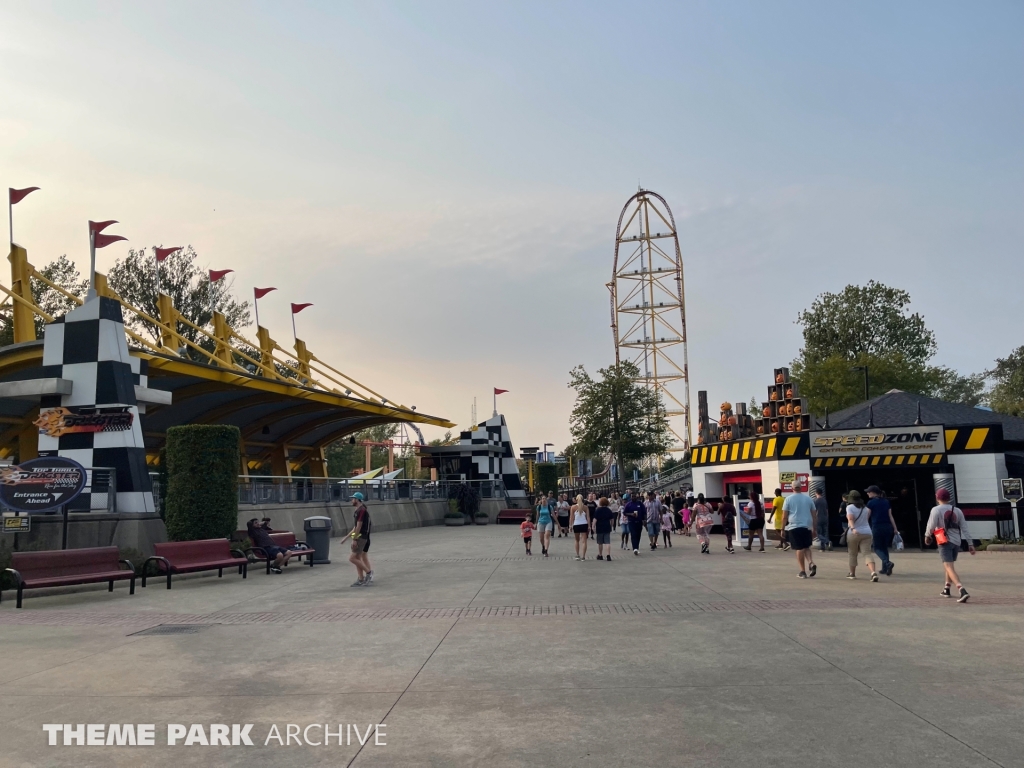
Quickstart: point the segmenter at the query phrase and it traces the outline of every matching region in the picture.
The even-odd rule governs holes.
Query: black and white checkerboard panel
[[[485,451],[475,452],[472,458],[477,475],[481,479],[496,481],[501,480],[510,498],[526,497],[522,487],[517,464],[507,425],[503,415],[499,414],[478,425],[481,429],[460,434],[460,444],[471,448],[477,446],[501,446],[503,450],[500,459]]]
[[[58,455],[73,459],[87,467],[113,467],[116,471],[117,508],[119,512],[155,512],[134,385],[146,386],[148,377],[143,362],[129,354],[120,303],[108,298],[97,297],[45,327],[43,365],[51,368],[56,376],[73,381],[72,394],[42,397],[39,407],[127,407],[133,414],[131,429],[96,433],[76,433],[55,437],[39,435],[39,455]],[[101,510],[107,508],[107,493],[83,494],[75,508]]]

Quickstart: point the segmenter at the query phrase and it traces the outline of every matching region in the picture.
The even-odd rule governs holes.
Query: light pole
[[[850,369],[852,371],[862,371],[864,379],[864,393],[865,401],[870,400],[869,389],[869,374],[867,364],[862,366],[855,366]]]

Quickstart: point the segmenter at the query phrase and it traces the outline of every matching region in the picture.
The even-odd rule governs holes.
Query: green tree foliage
[[[159,318],[158,293],[162,292],[171,296],[175,307],[186,319],[200,327],[207,326],[211,320],[211,307],[224,314],[229,324],[236,329],[250,325],[250,310],[248,301],[237,301],[232,294],[232,282],[229,276],[215,283],[210,282],[207,270],[197,264],[198,255],[191,245],[165,259],[159,266],[160,291],[157,290],[156,267],[154,256],[144,249],[130,250],[128,256],[115,262],[108,274],[108,283],[125,301],[154,318]],[[158,326],[126,313],[125,320],[127,326],[140,335],[146,335],[159,342],[160,334]],[[179,334],[202,348],[212,351],[215,343],[187,325],[179,324]],[[205,360],[201,353],[190,350],[187,356]]]
[[[38,271],[42,276],[75,296],[84,297],[88,287],[88,279],[83,279],[72,261],[62,254]],[[61,317],[77,306],[76,302],[38,279],[32,277],[31,282],[32,295],[36,305],[55,318]],[[0,347],[13,343],[14,336],[10,299],[0,310]],[[35,317],[36,337],[42,339],[44,323],[43,318]]]
[[[558,467],[560,466],[553,463],[537,463],[534,468],[535,491],[539,493],[544,493],[553,492],[557,494],[558,488]]]
[[[193,425],[168,427],[166,438],[167,484],[165,519],[168,536],[171,541],[181,541],[230,537],[237,528],[238,520],[237,481],[240,464],[239,440],[240,433],[237,427],[225,425]]]
[[[329,477],[343,478],[352,476],[354,469],[362,468],[364,472],[380,467],[386,467],[388,462],[388,450],[383,447],[371,446],[371,467],[365,467],[365,447],[357,443],[361,441],[382,442],[393,439],[398,433],[398,424],[383,424],[362,430],[329,445],[326,450]],[[413,462],[411,458],[409,464],[411,469]],[[355,443],[351,443],[349,439],[354,439]]]
[[[640,372],[632,362],[624,362],[598,370],[599,379],[592,378],[581,365],[571,370],[569,387],[576,391],[576,402],[570,417],[570,431],[574,442],[570,452],[575,457],[613,455],[619,467],[626,467],[630,463],[665,453],[671,444],[669,428],[660,395],[637,381]],[[624,485],[625,476],[620,473],[620,484]]]
[[[988,403],[995,411],[1017,416],[1024,417],[1024,345],[1011,352],[1008,357],[997,359],[995,368],[985,373],[995,381],[988,398]]]
[[[791,364],[793,378],[799,382],[801,395],[807,397],[812,413],[822,414],[826,408],[834,412],[864,400],[864,374],[854,366],[868,366],[870,398],[894,389],[975,405],[982,400],[984,376],[978,375],[964,376],[951,369],[928,364],[937,349],[935,335],[925,324],[921,315],[910,311],[910,294],[871,280],[866,286],[847,285],[840,293],[825,293],[818,296],[809,308],[798,315],[797,323],[802,326],[804,343],[799,355]]]

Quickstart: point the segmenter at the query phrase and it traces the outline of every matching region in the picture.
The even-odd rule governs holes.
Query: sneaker
[[[783,551],[788,551],[791,549],[791,545],[787,543],[783,547]]]
[[[751,546],[743,546],[742,548],[746,551],[752,551],[752,550]],[[763,551],[763,550],[764,549],[760,550]]]
[[[761,547],[758,551],[763,553],[764,552],[766,551],[764,547]]]
[[[279,567],[273,566],[270,568],[271,572],[278,574],[282,574],[283,572],[281,568]]]
[[[374,581],[375,575],[373,570],[368,571],[364,580],[364,586],[370,585]]]
[[[895,565],[896,564],[890,561],[888,565],[888,567],[886,575],[891,576],[893,572]]]
[[[546,550],[543,554],[544,557],[548,557],[549,556],[547,551]]]
[[[849,579],[854,580],[857,578],[856,577],[853,573],[849,573],[846,578]]]
[[[727,547],[726,550],[728,553],[733,554],[735,553],[735,549],[731,547]]]
[[[808,577],[812,578],[816,576],[817,569],[816,564],[812,563],[809,568],[809,572]]]
[[[872,572],[870,580],[873,582],[878,582],[879,580],[877,572]]]
[[[600,555],[600,554],[595,558],[598,560],[602,560],[604,559],[603,555]]]
[[[581,558],[577,555],[573,557],[575,561],[579,561],[580,559]]]
[[[808,578],[807,574],[803,571],[798,572],[798,578],[804,579]]]
[[[957,602],[964,603],[968,601],[970,596],[965,588],[961,586],[959,589],[959,597]]]
[[[608,562],[612,560],[611,556],[609,555],[605,557],[605,561]]]
[[[364,585],[364,581],[362,579],[358,579],[358,580],[350,585],[350,587],[361,587]]]
[[[527,556],[532,556],[532,551],[528,551],[526,552]]]
[[[638,549],[634,549],[633,552],[634,555],[637,556],[639,555],[639,551]]]
[[[946,584],[939,595],[947,598],[951,598],[951,584]]]
[[[833,545],[830,541],[827,545],[828,552],[829,551],[833,551]]]

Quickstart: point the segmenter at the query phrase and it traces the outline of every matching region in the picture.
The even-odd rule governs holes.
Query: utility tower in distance
[[[674,217],[665,199],[656,193],[641,188],[624,206],[617,224],[612,281],[607,284],[611,295],[611,322],[617,363],[624,359],[633,362],[640,371],[640,381],[660,393],[671,432],[677,441],[670,450],[674,452],[688,451],[690,447],[690,407],[683,266]]]

